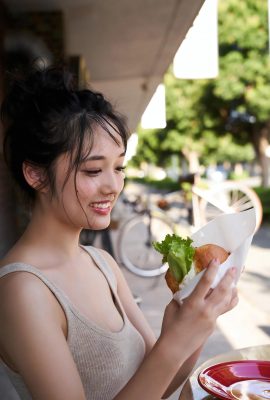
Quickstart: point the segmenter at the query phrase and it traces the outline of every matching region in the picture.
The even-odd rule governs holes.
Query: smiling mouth
[[[108,202],[104,203],[92,203],[90,206],[93,208],[103,209],[107,209],[111,207],[111,202]]]

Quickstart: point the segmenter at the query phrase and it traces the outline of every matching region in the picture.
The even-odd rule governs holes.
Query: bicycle
[[[224,213],[236,213],[251,209],[254,209],[256,217],[256,224],[255,233],[259,228],[262,221],[263,210],[261,202],[258,196],[254,190],[242,182],[238,181],[227,180],[219,182],[212,182],[208,180],[204,180],[195,174],[190,174],[179,178],[180,191],[169,193],[158,202],[159,206],[164,209],[169,208],[171,203],[170,198],[173,196],[179,199],[182,192],[182,201],[185,205],[188,214],[174,223],[182,222],[184,219],[188,219],[191,233],[197,230],[213,219]]]
[[[135,274],[144,277],[154,277],[163,274],[168,269],[167,264],[162,263],[162,258],[158,252],[156,252],[152,245],[153,241],[158,241],[163,240],[166,234],[171,234],[175,232],[174,225],[172,221],[158,208],[154,209],[150,202],[149,195],[144,202],[139,196],[135,201],[131,201],[126,198],[122,202],[128,205],[132,208],[133,216],[125,221],[120,228],[116,244],[117,256],[119,263]]]
[[[250,209],[254,209],[256,218],[256,222],[255,233],[259,228],[262,221],[263,211],[261,202],[255,191],[243,183],[238,181],[227,180],[227,181],[214,184],[208,183],[208,188],[203,188],[196,184],[192,185],[192,204],[194,224],[195,229],[198,229],[214,218],[223,213],[236,213],[245,211]]]

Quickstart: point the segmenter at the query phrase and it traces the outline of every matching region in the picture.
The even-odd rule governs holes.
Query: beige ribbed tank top
[[[81,378],[84,388],[87,400],[112,400],[134,374],[142,361],[145,353],[145,346],[143,338],[127,318],[116,291],[116,279],[113,272],[108,264],[97,249],[90,247],[84,247],[101,271],[105,275],[123,319],[123,326],[120,332],[114,332],[108,331],[98,326],[93,322],[89,320],[76,309],[65,294],[51,282],[35,267],[21,263],[13,263],[0,268],[0,278],[10,273],[20,271],[28,272],[37,276],[53,293],[64,310],[67,319],[68,333],[67,341]],[[3,366],[17,392],[21,400],[31,400],[31,396],[24,383],[20,375],[14,372],[3,363]]]

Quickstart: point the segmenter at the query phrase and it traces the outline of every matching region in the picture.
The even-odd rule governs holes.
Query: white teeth
[[[97,208],[105,209],[110,207],[110,203],[109,202],[107,203],[94,203],[93,202],[92,207]]]

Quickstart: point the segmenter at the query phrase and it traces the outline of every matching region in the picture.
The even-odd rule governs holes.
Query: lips
[[[101,202],[97,203],[93,203],[92,202],[91,207],[95,208],[106,209],[111,207],[111,202]]]
[[[90,208],[95,212],[101,215],[106,215],[110,213],[112,208],[112,203],[114,199],[106,199],[106,200],[90,203]]]

